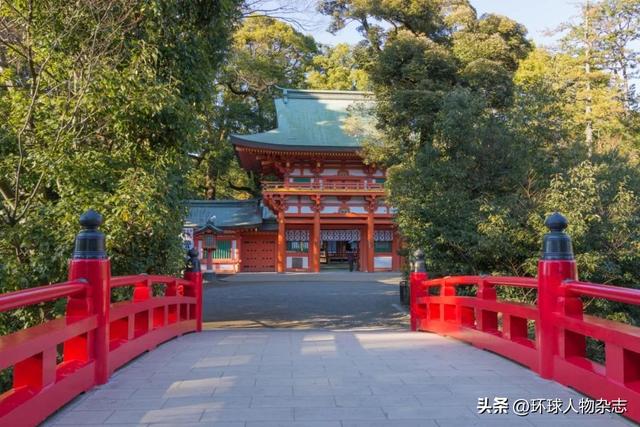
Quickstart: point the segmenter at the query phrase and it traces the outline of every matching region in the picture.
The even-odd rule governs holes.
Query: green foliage
[[[102,213],[114,274],[148,273],[178,273],[184,259],[179,234],[185,212],[180,201],[192,194],[186,177],[191,167],[187,154],[199,150],[201,130],[206,126],[204,111],[216,101],[211,85],[226,53],[232,31],[239,18],[239,2],[232,0],[205,2],[156,0],[145,2],[118,0],[110,2],[26,1],[0,5],[0,18],[4,29],[0,36],[0,110],[6,118],[0,125],[0,293],[64,280],[78,225],[78,216],[90,207]],[[64,304],[54,303],[4,314],[0,318],[0,334],[22,328],[59,314]]]
[[[581,279],[630,286],[640,286],[640,237],[638,230],[640,183],[637,149],[638,114],[625,105],[617,75],[602,60],[602,35],[593,30],[595,24],[582,22],[569,27],[563,50],[555,53],[533,47],[526,37],[526,28],[508,18],[490,14],[478,17],[467,1],[322,1],[320,9],[333,17],[332,30],[340,29],[347,21],[357,20],[366,39],[359,62],[369,73],[377,101],[377,129],[369,129],[364,151],[368,162],[387,168],[388,177],[386,185],[390,202],[399,210],[395,219],[410,247],[424,249],[430,274],[480,274],[535,275],[545,215],[557,210],[568,215]],[[640,312],[618,304],[591,300],[586,309],[608,317],[638,323]],[[531,302],[536,296],[520,290],[503,291],[502,297]],[[595,7],[618,7],[625,2],[614,0],[598,3]],[[638,36],[637,27],[629,31]],[[626,32],[624,42],[632,37]]]
[[[355,48],[343,43],[332,47],[325,47],[322,53],[314,56],[311,62],[311,68],[306,77],[306,83],[310,89],[351,90],[357,90],[364,91],[369,89],[369,79],[367,73],[359,67],[356,59],[357,53]]]
[[[291,25],[270,17],[259,15],[250,15],[244,19],[240,28],[233,34],[229,54],[225,61],[225,65],[215,77],[216,102],[204,114],[206,125],[201,135],[204,144],[197,153],[197,167],[189,178],[198,189],[199,196],[212,199],[229,197],[242,198],[259,195],[259,177],[248,175],[239,167],[228,139],[230,134],[257,133],[276,127],[273,97],[281,91],[277,87],[304,87],[306,71],[319,51],[313,38],[296,31]]]

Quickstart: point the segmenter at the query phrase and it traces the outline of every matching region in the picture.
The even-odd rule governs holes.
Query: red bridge
[[[418,252],[415,270],[411,275],[411,329],[449,336],[500,355],[527,367],[541,376],[573,388],[636,422],[640,422],[640,328],[584,314],[582,297],[598,298],[630,305],[640,305],[640,291],[626,288],[579,281],[570,238],[564,231],[568,223],[560,214],[553,214],[545,222],[551,231],[545,235],[537,278],[480,276],[447,277],[428,280],[423,256]],[[81,217],[82,230],[77,237],[67,282],[0,295],[0,312],[59,299],[66,299],[66,316],[0,338],[0,370],[13,369],[12,388],[0,396],[0,426],[36,425],[80,394],[109,381],[112,374],[128,362],[164,342],[181,335],[202,330],[202,280],[197,254],[191,252],[183,278],[146,275],[111,277],[109,260],[104,249],[104,236],[98,229],[102,221],[100,214],[90,211]],[[524,304],[498,298],[497,289],[504,287],[525,288],[536,294],[535,304]],[[587,358],[587,338],[603,341],[605,348],[605,362],[601,364]],[[132,297],[128,301],[112,302],[112,290],[120,287],[132,287]],[[410,335],[413,344],[428,335]],[[430,361],[427,349],[422,357]],[[319,421],[327,414],[317,413]]]
[[[109,260],[104,249],[104,234],[97,230],[103,218],[91,209],[81,217],[80,222],[84,229],[79,233],[69,269],[69,281],[0,295],[0,312],[63,298],[67,299],[65,316],[0,338],[0,370],[13,367],[13,384],[11,389],[0,396],[0,426],[36,425],[79,394],[106,382],[114,371],[145,351],[151,350],[161,343],[185,333],[202,331],[202,276],[196,254],[193,253],[183,278],[149,275],[138,275],[111,277]],[[130,301],[111,303],[112,290],[120,287],[133,287],[133,296]],[[163,296],[153,297],[153,285],[163,285]]]

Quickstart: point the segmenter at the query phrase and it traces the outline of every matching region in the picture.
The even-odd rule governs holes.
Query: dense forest
[[[545,215],[558,209],[568,217],[582,279],[625,286],[640,286],[640,113],[636,88],[640,37],[640,0],[603,0],[580,5],[577,18],[557,28],[558,45],[551,48],[535,46],[522,25],[503,15],[479,15],[467,0],[320,0],[317,10],[331,18],[330,32],[355,22],[363,38],[350,45],[321,46],[300,27],[257,2],[234,0],[128,0],[48,1],[22,0],[0,2],[0,221],[0,293],[63,280],[81,212],[91,207],[102,213],[114,274],[139,272],[176,273],[184,260],[179,235],[186,209],[180,201],[190,198],[245,198],[259,195],[258,177],[248,175],[239,168],[228,140],[230,134],[262,131],[275,127],[273,98],[281,87],[372,91],[376,96],[375,124],[350,122],[350,130],[363,136],[365,161],[387,169],[389,201],[398,209],[397,223],[410,249],[424,248],[429,271],[434,275],[466,273],[534,275]],[[60,312],[54,303],[37,310],[19,310],[0,316],[0,334],[30,325]],[[613,303],[592,302],[588,309],[637,324],[640,315]]]

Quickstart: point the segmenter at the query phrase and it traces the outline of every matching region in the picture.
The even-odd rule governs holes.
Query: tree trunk
[[[205,199],[210,200],[214,200],[216,197],[216,191],[217,171],[215,165],[215,161],[210,158],[207,161],[207,172],[205,178]]]
[[[586,125],[585,126],[585,141],[588,152],[588,157],[591,158],[593,150],[593,139],[592,116],[592,100],[591,75],[591,58],[592,42],[590,34],[590,13],[591,7],[589,2],[587,2],[585,10],[585,18],[584,22],[585,28],[584,36],[585,46],[585,60],[584,64],[586,79],[586,93],[585,116]]]

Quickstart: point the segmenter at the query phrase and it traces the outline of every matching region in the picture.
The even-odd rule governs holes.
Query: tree
[[[478,16],[466,2],[324,1],[322,10],[333,15],[334,30],[350,20],[357,20],[367,40],[367,57],[361,62],[369,74],[377,100],[375,129],[363,125],[357,129],[366,135],[365,155],[368,162],[387,167],[387,198],[397,209],[396,221],[410,248],[424,248],[430,275],[470,274],[534,275],[545,215],[558,209],[568,215],[582,279],[633,286],[640,280],[637,226],[640,183],[637,152],[630,143],[634,131],[627,123],[616,84],[602,63],[593,23],[582,21],[571,28],[560,53],[534,48],[526,38],[526,29],[508,18],[491,15]],[[587,312],[640,325],[640,313],[612,303],[589,302]],[[534,296],[520,290],[501,289],[502,297],[531,302]],[[583,17],[593,17],[587,9]],[[591,140],[585,140],[591,128]]]
[[[508,271],[515,274],[523,274],[522,249],[512,252],[494,252],[499,242],[482,235],[481,228],[487,219],[500,213],[515,217],[522,212],[510,212],[509,205],[519,200],[512,190],[527,180],[530,148],[519,136],[511,131],[505,118],[513,103],[514,93],[513,74],[519,63],[531,50],[524,27],[505,17],[490,15],[479,17],[466,1],[445,2],[433,1],[327,2],[321,5],[323,11],[331,13],[336,29],[349,20],[357,20],[367,40],[368,56],[361,62],[369,73],[376,97],[377,134],[365,140],[365,153],[367,161],[387,168],[387,188],[390,202],[398,209],[396,221],[411,246],[426,248],[430,271],[437,273]]]
[[[304,87],[306,72],[318,50],[313,38],[296,31],[291,25],[271,17],[260,15],[250,15],[244,19],[241,27],[234,33],[230,51],[224,66],[216,77],[216,102],[208,110],[206,116],[207,125],[202,135],[205,144],[196,156],[198,171],[190,177],[206,198],[258,196],[259,192],[259,177],[248,176],[239,168],[228,140],[230,133],[254,133],[269,130],[276,126],[273,99],[281,87]]]
[[[313,57],[311,66],[306,78],[306,82],[309,88],[314,89],[347,90],[359,90],[361,91],[369,89],[369,81],[367,73],[359,66],[356,60],[357,50],[346,44],[342,43],[332,47],[323,47],[323,52]]]
[[[637,101],[634,88],[631,84],[631,80],[637,77],[640,58],[640,52],[635,45],[640,38],[640,0],[606,0],[596,4],[593,22],[593,30],[596,34],[596,48],[600,53],[602,64],[611,71],[619,81],[623,104],[626,110],[637,107]]]
[[[184,178],[189,169],[188,154],[198,149],[203,109],[214,101],[211,84],[225,54],[231,33],[240,15],[238,1],[199,2],[162,0],[146,3],[124,0],[69,2],[60,1],[38,2],[30,0],[18,2],[5,1],[0,4],[0,109],[8,119],[0,123],[0,256],[4,272],[0,292],[64,280],[79,215],[90,206],[105,215],[104,228],[115,274],[138,272],[177,272],[181,266],[183,255],[179,236],[184,214],[183,200],[191,191]],[[57,311],[47,310],[17,310],[0,318],[0,333],[21,328]]]

